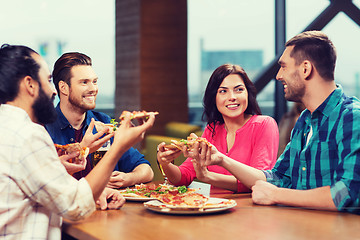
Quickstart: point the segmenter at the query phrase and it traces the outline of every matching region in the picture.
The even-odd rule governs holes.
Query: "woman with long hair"
[[[279,136],[278,127],[274,119],[268,116],[261,115],[261,111],[256,99],[256,90],[254,85],[250,80],[244,70],[239,65],[224,64],[217,68],[210,77],[203,99],[204,110],[203,119],[207,121],[207,125],[202,136],[215,146],[219,151],[236,160],[243,163],[256,168],[265,170],[270,169],[274,166],[276,160],[279,141]],[[176,151],[165,148],[165,143],[160,143],[158,149],[157,160],[161,165],[169,181],[175,185],[188,185],[196,178],[201,181],[212,185],[212,187],[222,188],[238,192],[246,192],[250,190],[247,188],[226,170],[219,166],[214,166],[202,167],[190,158],[186,159],[179,167],[171,163],[181,153]]]

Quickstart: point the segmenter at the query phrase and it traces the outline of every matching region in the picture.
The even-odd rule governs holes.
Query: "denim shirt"
[[[59,103],[56,108],[58,116],[55,122],[47,125],[45,127],[52,139],[54,143],[62,145],[70,144],[71,143],[75,143],[75,130],[66,118],[61,111]],[[134,170],[134,168],[141,164],[150,164],[139,151],[131,147],[129,150],[125,152],[116,165],[114,170],[128,173]],[[111,118],[107,115],[103,113],[90,110],[86,112],[86,116],[84,122],[84,126],[82,131],[82,135],[84,135],[90,123],[93,117],[96,121],[100,121],[106,123],[110,123]],[[85,177],[91,170],[93,165],[91,161],[91,153],[88,159],[86,169],[76,174],[75,178]],[[93,132],[94,134],[98,131],[94,128]],[[113,139],[111,139],[112,144]]]

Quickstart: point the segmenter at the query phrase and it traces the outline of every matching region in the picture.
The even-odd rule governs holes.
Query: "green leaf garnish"
[[[117,125],[118,123],[115,119],[111,119],[110,122],[110,124]]]
[[[179,193],[183,193],[187,192],[187,187],[185,186],[180,186],[179,188],[178,186],[178,191]]]

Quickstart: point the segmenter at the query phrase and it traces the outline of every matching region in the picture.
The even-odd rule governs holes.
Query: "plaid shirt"
[[[267,181],[281,187],[296,189],[311,189],[324,186],[330,186],[332,198],[336,207],[340,210],[360,213],[359,205],[360,193],[360,101],[356,98],[345,97],[342,89],[339,85],[330,95],[312,114],[306,109],[301,115],[295,125],[291,135],[291,141],[288,145],[272,170],[264,171]],[[313,133],[306,146],[306,138],[311,125]]]
[[[82,218],[92,213],[95,209],[95,205],[90,187],[85,179],[78,181],[68,174],[59,159],[52,141],[45,128],[32,122],[28,115],[23,109],[9,105],[0,104],[0,192],[0,239],[61,239],[61,230],[62,216],[73,220]]]

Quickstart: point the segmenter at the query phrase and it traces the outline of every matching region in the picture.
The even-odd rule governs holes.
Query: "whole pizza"
[[[166,184],[161,184],[157,185],[153,184],[140,184],[134,186],[136,187],[132,188],[127,188],[123,190],[120,190],[120,192],[124,197],[139,198],[145,198],[158,199],[161,195],[162,197],[166,196],[171,197],[169,196],[179,195],[196,191],[196,189],[187,188],[186,186],[181,186],[177,187],[172,185]]]
[[[141,184],[136,186],[133,188],[128,188],[120,191],[124,197],[148,199],[155,199],[160,202],[154,205],[151,201],[149,202],[145,202],[144,205],[154,207],[165,210],[167,209],[172,210],[180,210],[203,211],[207,209],[216,208],[232,207],[236,205],[236,202],[233,200],[223,199],[220,201],[209,201],[210,198],[202,194],[195,192],[199,189],[188,188],[185,186],[175,186],[167,184],[161,184],[157,185],[151,184],[149,185]]]

